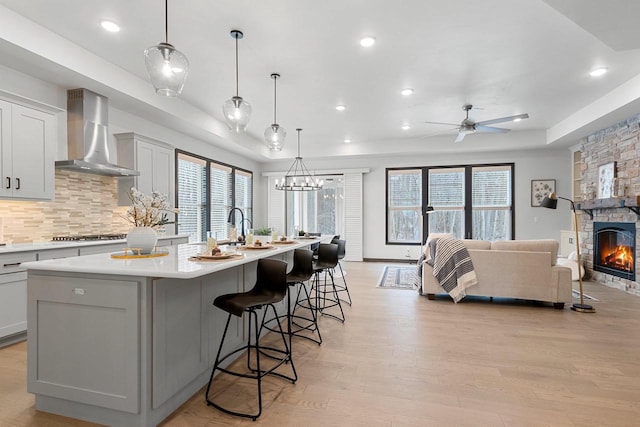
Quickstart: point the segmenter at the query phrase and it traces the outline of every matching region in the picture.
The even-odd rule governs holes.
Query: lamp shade
[[[270,151],[281,151],[282,149],[284,140],[286,136],[286,132],[284,128],[275,123],[265,129],[264,135],[265,141]]]
[[[252,109],[251,105],[240,96],[234,96],[223,103],[223,112],[225,120],[230,129],[236,132],[241,132],[245,130],[250,120]]]
[[[557,207],[558,200],[556,195],[553,192],[548,195],[544,197],[540,204],[541,207],[549,208],[550,209],[556,209]]]
[[[189,69],[189,63],[185,55],[168,43],[161,42],[157,45],[148,48],[144,52],[146,68],[151,82],[154,87],[157,94],[162,96],[171,97],[177,97],[182,91]]]

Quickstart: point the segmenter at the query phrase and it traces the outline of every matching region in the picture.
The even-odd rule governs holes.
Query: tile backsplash
[[[55,197],[53,201],[34,201],[0,200],[0,242],[9,243],[21,243],[51,240],[53,236],[84,234],[126,233],[131,226],[123,217],[127,207],[118,205],[118,191],[117,178],[82,173],[64,170],[55,170]]]

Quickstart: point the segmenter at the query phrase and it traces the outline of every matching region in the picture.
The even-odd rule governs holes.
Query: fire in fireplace
[[[594,222],[594,270],[635,281],[636,228],[634,223],[610,222]]]

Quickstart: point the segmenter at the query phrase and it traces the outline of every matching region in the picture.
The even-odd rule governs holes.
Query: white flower
[[[137,227],[154,227],[172,223],[175,221],[169,221],[167,212],[179,213],[177,209],[172,209],[167,199],[167,195],[155,191],[150,195],[145,195],[134,187],[132,187],[128,195],[132,203],[126,213],[125,219]]]

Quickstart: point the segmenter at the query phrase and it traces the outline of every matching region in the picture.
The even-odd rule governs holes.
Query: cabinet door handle
[[[16,185],[16,190],[19,190],[20,188],[20,178],[16,178],[17,186]]]
[[[20,266],[21,264],[21,262],[17,262],[15,263],[6,263],[3,265],[5,268],[9,267],[13,267]]]
[[[10,189],[11,187],[11,179],[10,177],[6,177],[7,183],[6,189]]]

